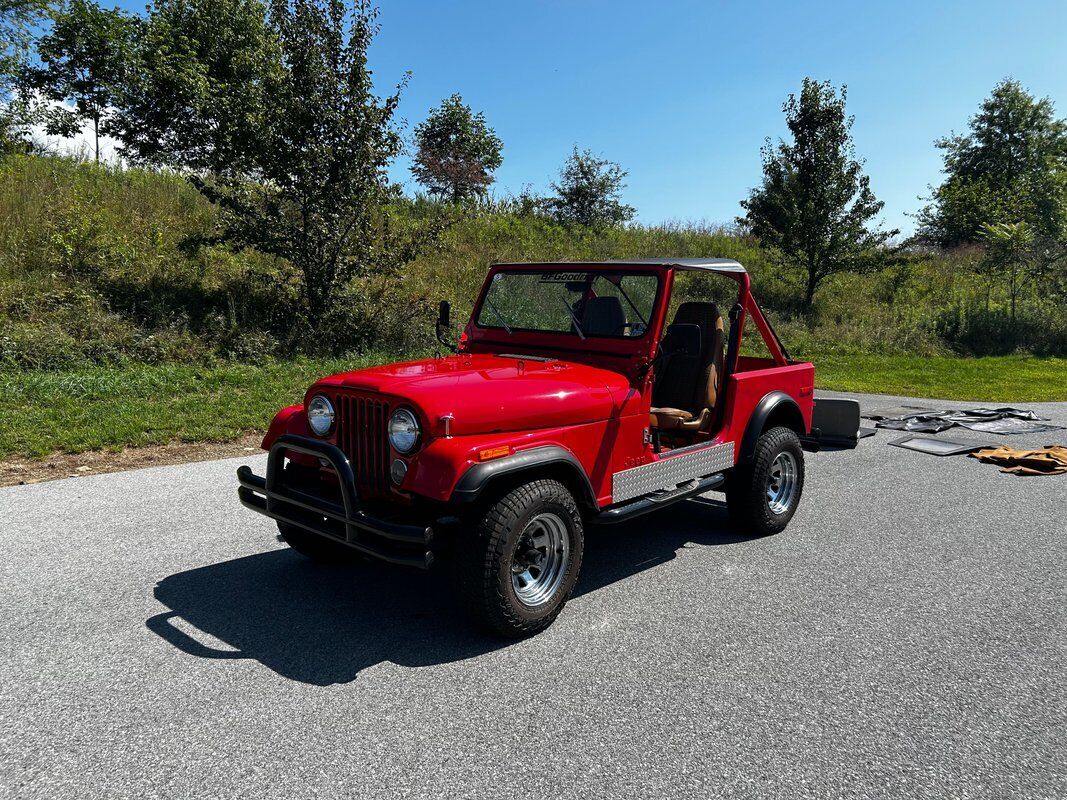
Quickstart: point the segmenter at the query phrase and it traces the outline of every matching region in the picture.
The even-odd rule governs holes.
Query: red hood
[[[405,400],[422,413],[430,430],[437,433],[439,417],[451,414],[454,418],[451,431],[456,435],[549,428],[608,419],[629,389],[629,381],[619,373],[574,362],[526,360],[487,354],[461,354],[442,358],[392,364],[341,373],[320,380],[315,387],[345,387],[384,394]]]

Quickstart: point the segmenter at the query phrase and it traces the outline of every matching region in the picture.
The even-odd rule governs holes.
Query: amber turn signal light
[[[496,447],[480,450],[478,454],[478,461],[485,461],[508,455],[511,451],[510,446],[499,446]]]

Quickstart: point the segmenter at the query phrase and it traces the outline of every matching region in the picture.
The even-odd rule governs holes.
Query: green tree
[[[842,87],[839,95],[830,84],[805,77],[799,97],[791,94],[783,107],[792,142],[780,141],[774,146],[769,139],[762,149],[763,183],[740,203],[747,213],[737,220],[764,244],[776,248],[786,260],[807,270],[802,307],[810,310],[818,286],[830,275],[865,269],[880,263],[885,255],[885,246],[898,230],[884,231],[870,224],[885,204],[877,200],[857,158],[851,136],[853,118],[846,116],[846,87]]]
[[[414,256],[422,240],[391,223],[388,205],[393,196],[385,171],[403,147],[393,119],[402,86],[383,100],[375,95],[366,53],[377,31],[376,10],[365,0],[358,0],[350,10],[337,0],[274,0],[271,6],[271,28],[279,49],[281,70],[265,84],[263,112],[246,121],[254,148],[244,154],[245,174],[228,173],[193,179],[205,194],[223,208],[225,224],[221,239],[237,247],[248,247],[285,259],[301,273],[305,318],[314,332],[332,310],[339,290],[354,277],[394,273]],[[214,163],[219,154],[211,153],[197,159],[203,163]]]
[[[33,103],[25,79],[36,27],[47,15],[50,8],[48,0],[0,0],[0,155],[23,145],[31,126],[36,120],[37,105]]]
[[[90,0],[73,0],[56,14],[51,31],[39,40],[37,50],[42,66],[33,70],[33,84],[48,99],[73,103],[73,109],[50,108],[46,129],[49,134],[70,136],[78,132],[86,120],[93,124],[96,161],[100,156],[100,132],[118,98],[127,76],[132,57],[135,28],[134,20],[118,9],[105,10]]]
[[[1035,258],[1034,246],[1036,237],[1033,230],[1026,221],[1011,223],[984,223],[977,234],[986,246],[982,264],[986,271],[997,277],[1006,276],[1010,303],[1010,319],[1012,331],[1016,330],[1018,299],[1023,286],[1041,266],[1040,258]]]
[[[136,63],[111,128],[122,143],[121,153],[131,161],[151,166],[170,166],[197,172],[239,176],[254,172],[256,159],[263,150],[273,111],[268,95],[283,70],[277,32],[268,24],[266,7],[261,0],[155,0],[138,42]]]
[[[414,128],[416,152],[411,170],[416,179],[427,188],[432,195],[457,203],[484,195],[494,180],[493,173],[502,163],[502,142],[487,124],[483,113],[474,113],[459,94],[454,94],[430,112],[428,118]]]
[[[551,185],[556,194],[545,201],[545,205],[557,220],[565,224],[576,224],[596,227],[620,225],[632,219],[635,214],[634,207],[621,203],[621,191],[625,187],[624,180],[628,173],[619,164],[597,157],[589,150],[581,151],[576,146],[561,171],[559,182]]]
[[[942,248],[974,243],[988,244],[988,232],[985,226],[1026,222],[1035,243],[1043,239],[1063,239],[1067,216],[1067,121],[1056,118],[1050,99],[1037,100],[1016,81],[1006,79],[997,84],[971,121],[969,133],[942,138],[935,143],[943,152],[945,181],[933,191],[932,202],[919,213],[919,237]]]

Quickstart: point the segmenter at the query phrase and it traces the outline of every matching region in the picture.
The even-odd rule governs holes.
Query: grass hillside
[[[1009,332],[1005,291],[996,281],[974,274],[968,254],[916,258],[873,274],[838,276],[821,288],[811,315],[796,313],[802,275],[781,265],[751,239],[703,225],[636,226],[604,231],[565,228],[543,217],[509,211],[505,205],[466,215],[399,276],[373,276],[347,286],[344,301],[313,341],[293,326],[299,280],[287,264],[258,254],[200,245],[214,233],[215,211],[179,176],[95,166],[66,159],[19,156],[0,162],[0,450],[0,454],[41,454],[55,448],[78,450],[188,438],[226,438],[264,425],[277,405],[297,399],[313,376],[347,365],[428,351],[436,301],[448,298],[462,321],[490,262],[501,260],[592,260],[670,255],[732,257],[744,262],[752,274],[756,293],[792,353],[816,360],[821,387],[996,400],[1067,399],[1067,362],[1053,356],[1067,355],[1067,307],[1033,287],[1023,296],[1017,330]],[[707,276],[686,275],[685,293],[718,293]],[[403,202],[394,211],[401,223],[426,212],[424,204]],[[1003,356],[991,364],[979,356]]]
[[[448,229],[436,244],[397,276],[368,278],[350,285],[342,309],[322,326],[322,338],[312,347],[294,332],[292,312],[299,279],[286,264],[258,254],[197,245],[214,232],[215,210],[181,178],[172,175],[108,168],[61,158],[13,157],[0,164],[0,365],[7,369],[59,369],[130,363],[256,362],[295,355],[337,356],[376,350],[406,352],[426,347],[437,300],[450,299],[460,319],[467,313],[489,263],[499,260],[590,260],[673,256],[738,258],[750,269],[758,298],[793,351],[807,355],[829,351],[905,355],[1006,355],[1017,351],[1037,355],[1067,355],[1067,307],[1033,285],[1023,298],[1016,332],[1008,329],[1006,286],[972,273],[968,254],[919,258],[870,274],[836,276],[821,287],[813,313],[802,317],[794,311],[803,275],[782,265],[750,239],[703,225],[636,226],[600,231],[564,227],[544,217],[489,210],[470,214]],[[707,277],[688,275],[685,290],[695,295],[718,291]],[[423,213],[418,202],[396,207],[400,221]]]

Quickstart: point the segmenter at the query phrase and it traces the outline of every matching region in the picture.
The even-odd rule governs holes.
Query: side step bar
[[[725,482],[725,473],[717,473],[687,481],[670,490],[662,490],[639,499],[602,511],[590,520],[595,524],[613,524],[623,522],[655,510],[661,509],[672,504],[722,487]]]

